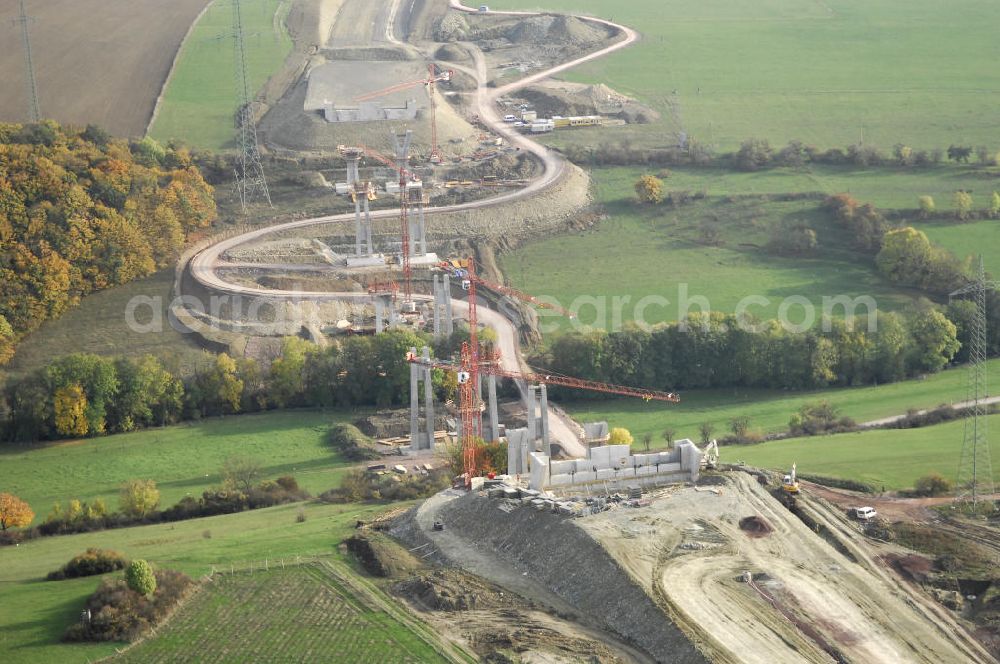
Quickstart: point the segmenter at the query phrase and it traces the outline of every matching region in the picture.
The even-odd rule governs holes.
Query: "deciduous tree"
[[[154,480],[134,480],[127,481],[122,487],[120,493],[120,502],[119,507],[121,512],[133,518],[143,519],[155,510],[159,504],[160,493]]]
[[[141,595],[148,597],[152,595],[155,591],[157,586],[155,576],[151,566],[146,560],[141,559],[137,559],[132,561],[126,569],[125,577],[128,588]]]
[[[14,495],[9,493],[0,493],[0,530],[6,530],[11,527],[23,527],[29,525],[35,516],[28,503]]]
[[[628,429],[620,427],[615,427],[610,430],[608,445],[632,445],[634,441],[632,435]]]
[[[661,181],[653,175],[642,175],[634,185],[635,190],[638,197],[641,202],[657,205],[663,201],[663,190]]]

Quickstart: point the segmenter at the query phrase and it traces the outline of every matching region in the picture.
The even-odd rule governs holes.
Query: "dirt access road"
[[[844,661],[869,663],[886,662],[990,662],[989,656],[934,602],[887,570],[839,510],[807,496],[800,500],[813,518],[838,536],[849,556],[830,545],[770,495],[751,475],[737,472],[725,475],[725,483],[711,487],[679,487],[659,492],[648,508],[616,510],[581,519],[577,522],[604,546],[651,595],[658,598],[691,638],[716,662],[761,664]],[[770,533],[749,533],[737,524],[746,517],[759,517],[770,527]],[[747,570],[754,575],[754,585],[747,584],[742,577]]]
[[[27,12],[34,18],[29,27],[42,117],[82,126],[94,122],[117,136],[140,137],[144,134],[157,100],[183,39],[210,0],[48,0],[27,2]],[[20,29],[11,22],[19,15],[18,1],[8,0],[0,4],[0,75],[0,121],[28,121],[28,110]]]
[[[524,135],[516,132],[500,118],[496,104],[498,98],[544,78],[628,46],[638,40],[638,33],[631,29],[598,19],[587,19],[620,30],[625,37],[607,47],[500,88],[489,88],[486,63],[481,51],[473,45],[467,45],[474,59],[477,82],[476,107],[482,121],[512,145],[536,156],[543,164],[543,173],[525,188],[490,198],[457,205],[426,208],[425,214],[429,215],[458,212],[496,206],[533,197],[558,183],[567,165],[562,157]],[[190,262],[188,268],[192,276],[204,286],[214,291],[236,295],[252,295],[298,300],[366,299],[368,295],[355,293],[320,293],[246,286],[228,281],[216,271],[224,263],[219,259],[223,253],[249,243],[261,241],[269,235],[337,222],[347,223],[354,222],[352,213],[301,220],[259,229],[221,241],[197,254]],[[524,367],[513,324],[498,313],[483,307],[480,311],[480,320],[497,331],[505,369],[521,371]],[[367,5],[364,23],[370,37],[398,43],[394,26],[403,2],[412,5],[412,0],[388,0],[376,5]],[[557,410],[549,409],[550,434],[570,455],[583,456],[585,451],[572,427]],[[372,212],[373,219],[390,218],[399,215],[394,209]],[[341,34],[337,30],[348,30],[341,14],[333,28],[333,35]],[[451,6],[462,11],[476,11],[453,1]],[[456,308],[467,313],[468,303],[456,302]],[[335,39],[348,40],[346,35]]]

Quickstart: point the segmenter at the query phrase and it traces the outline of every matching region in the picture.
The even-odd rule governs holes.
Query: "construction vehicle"
[[[713,438],[702,451],[701,463],[704,468],[709,469],[716,469],[719,461],[719,447],[717,441]]]
[[[800,488],[796,474],[796,465],[794,462],[792,465],[790,474],[786,474],[783,478],[782,483],[782,488],[785,493],[790,494],[797,494],[800,492]]]

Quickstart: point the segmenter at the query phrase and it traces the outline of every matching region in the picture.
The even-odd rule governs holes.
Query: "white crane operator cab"
[[[458,384],[464,384],[468,382],[471,377],[469,372],[461,371],[457,373],[457,380]]]
[[[471,286],[471,280],[465,279],[462,282],[462,289],[466,291],[470,290]]]

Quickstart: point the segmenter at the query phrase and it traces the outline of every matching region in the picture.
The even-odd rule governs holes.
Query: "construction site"
[[[440,340],[465,334],[454,357],[434,357],[428,348],[410,348],[410,408],[404,423],[386,435],[391,464],[421,468],[451,444],[461,446],[463,469],[452,487],[383,526],[395,539],[425,562],[479,577],[517,597],[485,615],[530,606],[569,622],[607,648],[588,661],[741,662],[989,662],[992,658],[951,613],[897,573],[887,560],[908,554],[902,547],[872,540],[838,507],[787,478],[725,462],[716,444],[679,440],[667,449],[640,454],[610,441],[607,422],[574,422],[550,401],[549,388],[569,388],[644,400],[652,408],[670,408],[681,395],[539,372],[526,365],[519,345],[532,337],[536,306],[570,317],[570,312],[506,285],[492,261],[490,244],[506,236],[544,233],[582,214],[588,203],[588,176],[530,137],[553,130],[606,131],[618,123],[643,122],[645,110],[609,89],[546,82],[549,75],[631,44],[637,34],[607,21],[552,15],[507,14],[430,1],[402,16],[401,2],[345,3],[324,15],[326,26],[298,76],[259,121],[260,143],[273,151],[314,152],[329,161],[318,184],[343,212],[240,232],[190,251],[177,275],[178,295],[225,297],[222,306],[206,312],[175,305],[174,318],[212,344],[260,350],[291,334],[329,345],[341,336],[408,327]],[[484,467],[477,447],[485,440],[507,445],[504,472]],[[434,380],[449,373],[457,385],[456,403],[434,403]],[[530,661],[580,661],[586,648],[573,654]],[[441,629],[462,631],[462,620],[446,620]],[[371,35],[353,34],[352,25],[371,25]]]

